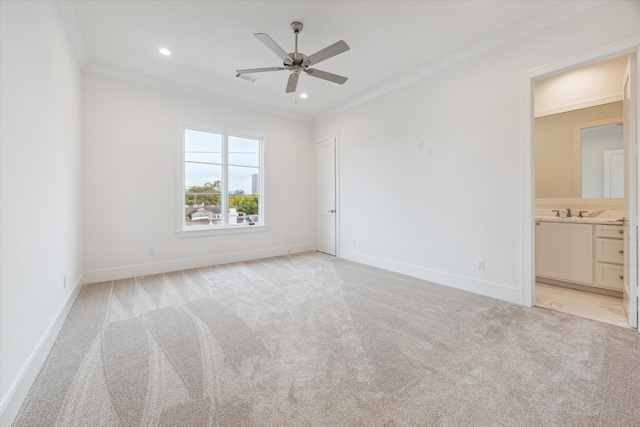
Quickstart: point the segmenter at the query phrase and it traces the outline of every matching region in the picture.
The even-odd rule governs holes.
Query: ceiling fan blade
[[[237,75],[255,73],[285,70],[285,68],[283,67],[270,67],[268,68],[262,68],[250,69],[236,70]]]
[[[313,65],[337,55],[349,50],[350,49],[346,42],[341,40],[311,55],[305,59],[304,64],[307,65]]]
[[[289,76],[288,83],[286,89],[286,93],[290,93],[296,91],[297,84],[299,76],[299,73],[293,73]]]
[[[308,75],[322,79],[339,84],[344,84],[349,78],[331,73],[316,69],[308,69],[304,71],[308,74]]]
[[[264,44],[272,51],[284,61],[291,63],[292,61],[289,55],[268,35],[264,33],[255,33],[254,36],[260,40]]]

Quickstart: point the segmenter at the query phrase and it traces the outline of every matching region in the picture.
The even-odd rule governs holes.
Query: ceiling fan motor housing
[[[299,72],[307,69],[309,65],[305,65],[304,62],[307,57],[306,55],[298,52],[299,53],[291,53],[287,54],[290,56],[292,62],[285,61],[284,64],[285,67],[294,71]]]

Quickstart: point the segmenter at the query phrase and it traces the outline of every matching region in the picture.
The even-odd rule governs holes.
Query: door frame
[[[523,173],[522,184],[523,195],[522,202],[523,213],[521,226],[523,251],[522,266],[522,305],[529,307],[535,305],[535,163],[534,126],[534,110],[533,106],[535,82],[560,73],[583,67],[625,55],[636,53],[636,61],[640,61],[640,36],[635,36],[594,50],[524,72],[521,76],[521,94],[522,104],[521,108],[522,138],[522,169]],[[637,66],[636,73],[636,83],[640,72]],[[636,199],[629,202],[637,203],[638,194],[634,194]],[[636,94],[640,84],[636,84]],[[633,218],[633,222],[637,222],[637,218]]]
[[[335,216],[335,247],[336,257],[340,259],[340,218],[341,214],[340,199],[340,168],[339,132],[323,137],[313,137],[313,148],[312,153],[313,159],[312,163],[313,167],[314,191],[313,229],[314,235],[314,248],[315,250],[316,236],[316,209],[317,211],[315,194],[316,188],[315,182],[316,176],[316,163],[315,159],[316,151],[316,144],[329,139],[333,139],[334,143],[334,147],[335,195],[335,207],[336,211]]]

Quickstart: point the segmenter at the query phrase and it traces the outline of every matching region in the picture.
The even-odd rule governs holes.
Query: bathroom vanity
[[[559,282],[592,287],[611,291],[622,292],[624,279],[623,275],[624,253],[624,227],[621,220],[578,218],[549,218],[536,218],[536,276],[538,281]]]

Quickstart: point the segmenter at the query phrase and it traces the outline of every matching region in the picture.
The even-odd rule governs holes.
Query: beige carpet
[[[314,253],[87,285],[79,296],[47,361],[16,419],[15,426],[406,426],[515,426],[633,426],[640,422],[640,335],[635,331],[538,308],[529,309]]]

